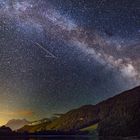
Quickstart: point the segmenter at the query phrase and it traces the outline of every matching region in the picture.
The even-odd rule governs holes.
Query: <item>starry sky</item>
[[[140,84],[140,4],[139,0],[0,0],[0,125],[13,118],[25,118],[29,120],[36,120],[41,118],[50,117],[56,113],[63,113],[77,107],[87,104],[95,104],[105,99],[115,95],[122,91],[132,88]]]

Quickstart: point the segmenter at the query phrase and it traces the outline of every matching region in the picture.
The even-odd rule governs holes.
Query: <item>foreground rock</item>
[[[0,127],[0,136],[4,136],[2,135],[6,136],[11,135],[13,133],[11,129],[5,126],[1,126],[3,127]]]

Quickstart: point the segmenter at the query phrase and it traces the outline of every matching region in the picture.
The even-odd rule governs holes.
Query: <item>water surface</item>
[[[113,137],[114,138],[110,137],[112,138],[106,138],[100,137],[100,138],[96,136],[41,136],[37,137],[31,137],[33,138],[29,137],[31,138],[27,137],[22,138],[24,137],[12,137],[14,138],[10,137],[0,137],[0,140],[126,140],[127,139],[122,138],[115,137],[117,138]],[[127,140],[134,140],[135,139],[130,138],[130,139],[128,137]],[[136,139],[135,140],[139,140],[140,139]]]

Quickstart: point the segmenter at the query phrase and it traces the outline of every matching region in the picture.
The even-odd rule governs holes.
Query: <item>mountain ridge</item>
[[[85,105],[79,108],[71,110],[68,112],[64,114],[59,118],[45,125],[41,130],[46,131],[79,131],[79,130],[92,125],[98,124],[98,128],[97,129],[99,133],[99,135],[126,135],[126,136],[130,134],[133,135],[137,135],[140,129],[140,127],[138,124],[140,121],[140,93],[140,86],[137,87],[126,91],[125,91],[115,96],[101,102],[95,105]],[[19,130],[22,131],[26,131],[25,127]],[[133,129],[130,126],[133,126],[136,130],[130,131]],[[122,131],[124,127],[125,129],[126,130]],[[131,125],[128,127],[129,123]]]
[[[29,124],[30,122],[25,119],[11,119],[13,120],[9,120],[5,125],[7,127],[11,128],[13,130],[17,130],[23,127],[24,126]]]

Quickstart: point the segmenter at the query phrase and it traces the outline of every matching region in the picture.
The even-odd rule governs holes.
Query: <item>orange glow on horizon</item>
[[[33,112],[31,111],[17,111],[13,112],[7,111],[1,111],[0,114],[5,115],[15,115],[13,116],[18,115],[31,116],[33,115]]]
[[[6,121],[8,120],[0,118],[0,126],[4,125],[8,122]]]
[[[32,111],[28,110],[23,110],[19,111],[0,111],[0,126],[5,125],[9,120],[14,119],[23,119],[26,118],[24,119],[29,118],[34,118],[34,113]]]

